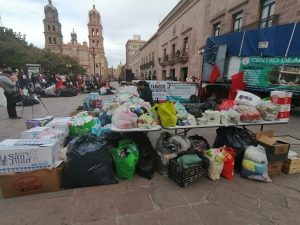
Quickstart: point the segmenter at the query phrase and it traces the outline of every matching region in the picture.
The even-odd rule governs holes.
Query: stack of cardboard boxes
[[[63,168],[63,165],[59,158],[59,154],[64,140],[68,133],[68,118],[62,118],[58,119],[54,119],[48,127],[38,127],[41,126],[45,126],[47,123],[30,122],[26,122],[27,127],[29,127],[34,127],[21,133],[21,137],[26,139],[8,139],[0,142],[0,185],[4,199],[5,198],[20,196],[25,195],[59,190],[61,185],[61,172]]]
[[[263,131],[265,132],[260,132],[256,134],[256,139],[260,145],[264,147],[266,151],[266,153],[268,160],[268,174],[270,175],[274,175],[281,174],[283,163],[285,159],[286,161],[289,152],[290,146],[290,144],[283,141],[279,138],[274,136],[274,132],[272,131]]]

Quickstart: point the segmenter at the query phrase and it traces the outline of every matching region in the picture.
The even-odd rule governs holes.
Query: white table
[[[261,131],[263,130],[263,126],[266,125],[271,125],[286,124],[289,122],[287,121],[263,121],[261,122],[246,123],[242,123],[234,124],[236,123],[218,124],[199,125],[193,125],[195,126],[190,125],[184,126],[178,126],[178,125],[174,127],[163,127],[163,129],[170,130],[175,130],[175,134],[178,134],[178,130],[181,129],[185,130],[179,134],[182,134],[187,135],[187,134],[191,129],[202,128],[206,128],[223,127],[236,126],[240,126],[244,128],[247,126],[261,126]]]
[[[111,131],[114,132],[124,133],[137,132],[148,132],[159,131],[163,128],[159,125],[157,125],[153,128],[149,129],[136,128],[128,129],[122,129],[118,128],[113,125],[112,124]]]

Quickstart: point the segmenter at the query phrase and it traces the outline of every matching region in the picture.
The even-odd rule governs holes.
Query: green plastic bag
[[[161,124],[164,127],[175,127],[177,123],[177,119],[176,112],[174,105],[172,102],[166,102],[158,104],[158,113],[160,118]]]
[[[119,146],[117,147],[112,149],[112,153],[115,165],[116,174],[119,178],[124,179],[130,179],[134,176],[135,172],[136,163],[137,163],[139,156],[139,152],[137,148],[137,146],[132,140],[128,139],[124,139],[119,142]]]
[[[80,126],[70,126],[69,130],[70,134],[70,136],[74,137],[83,135],[90,132],[92,128],[96,123],[94,120],[91,120],[91,121],[84,124]]]

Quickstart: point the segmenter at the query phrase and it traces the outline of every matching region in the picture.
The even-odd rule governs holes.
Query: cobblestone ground
[[[185,189],[181,188],[167,178],[155,173],[153,180],[147,180],[138,176],[128,181],[122,181],[117,185],[74,189],[9,199],[0,199],[0,225],[7,225],[49,225],[153,225],[217,225],[221,224],[236,225],[253,225],[286,224],[295,225],[300,224],[300,175],[280,175],[272,177],[273,182],[268,184],[242,179],[237,174],[232,182],[224,179],[215,182],[208,180],[195,184]],[[25,128],[24,121],[32,117],[31,107],[25,107],[22,120],[9,120],[5,110],[0,106],[0,140],[8,138],[18,138],[20,134]],[[71,98],[56,98],[42,99],[52,116],[65,116],[82,104],[84,94]],[[299,111],[295,111],[288,125],[272,126],[268,127],[275,130],[277,134],[288,134],[300,138],[299,130],[300,116]],[[215,129],[199,129],[194,131],[205,137],[212,143],[215,137]],[[34,110],[34,117],[45,116],[46,112],[42,105],[35,105]],[[153,142],[160,133],[156,132],[149,135]],[[255,132],[260,127],[252,127]],[[21,106],[18,111],[22,110]]]

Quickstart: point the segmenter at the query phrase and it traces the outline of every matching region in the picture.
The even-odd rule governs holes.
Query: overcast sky
[[[104,46],[109,65],[114,67],[118,65],[120,61],[125,62],[125,45],[128,39],[132,38],[133,34],[138,34],[142,35],[142,39],[146,40],[152,36],[157,29],[160,21],[172,10],[179,0],[95,0],[96,9],[100,12],[102,21],[104,38]],[[26,35],[27,41],[41,48],[44,48],[43,21],[44,17],[44,5],[48,4],[48,0],[0,0],[0,14],[3,26],[11,28],[15,31]],[[60,23],[62,24],[62,30],[65,44],[70,41],[70,33],[73,27],[77,33],[79,42],[88,41],[88,32],[87,28],[88,18],[88,11],[92,8],[93,0],[52,0],[53,4],[58,9]]]

